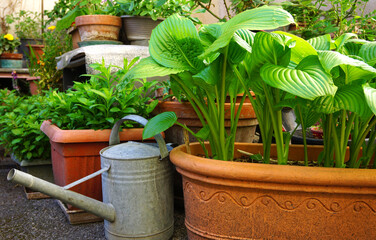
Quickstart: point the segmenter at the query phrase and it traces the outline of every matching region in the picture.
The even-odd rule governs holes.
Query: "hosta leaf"
[[[356,84],[351,84],[340,87],[338,89],[334,98],[334,108],[340,110],[344,109],[349,111],[354,112],[361,116],[362,119],[366,119],[370,117],[372,113],[366,101],[365,95],[364,94],[362,85],[358,84],[354,83]]]
[[[145,139],[153,137],[159,133],[163,132],[174,124],[175,124],[177,120],[177,115],[173,112],[164,112],[162,113],[157,115],[148,121],[148,122],[145,126],[143,132],[143,139]]]
[[[185,70],[179,70],[171,68],[168,68],[158,64],[158,63],[154,61],[152,57],[148,57],[143,59],[126,74],[122,80],[123,81],[126,79],[135,79],[152,77],[161,76],[166,76],[172,74],[176,74]]]
[[[320,96],[334,95],[337,88],[333,83],[329,75],[325,73],[318,60],[317,56],[309,56],[302,61],[297,67],[297,69],[290,69],[268,63],[263,66],[260,73],[262,78],[265,82],[273,87],[278,88],[302,98],[312,100]]]
[[[376,89],[371,87],[369,84],[364,84],[363,87],[364,94],[369,107],[374,114],[376,115]]]
[[[309,42],[299,37],[289,33],[277,31],[275,33],[281,34],[285,35],[289,37],[296,42],[294,47],[292,48],[291,53],[291,61],[292,61],[298,64],[301,60],[310,55],[317,55],[317,51],[315,49]]]
[[[334,44],[335,44],[337,51],[344,54],[344,47],[347,41],[348,41],[353,38],[357,38],[357,35],[353,33],[347,33],[343,34],[335,40]],[[321,49],[324,50],[328,50],[326,49]]]
[[[149,50],[151,57],[159,64],[166,67],[178,70],[184,70],[196,73],[200,71],[204,66],[203,61],[197,58],[204,50],[199,38],[198,33],[192,21],[188,19],[175,14],[166,19],[153,30],[150,41]]]
[[[325,34],[327,35],[324,35],[309,39],[308,42],[310,44],[317,50],[330,50],[331,42],[331,38],[329,34]]]
[[[237,30],[241,29],[254,30],[267,30],[276,29],[279,27],[288,25],[295,22],[291,14],[281,8],[266,6],[256,8],[242,12],[243,13],[238,14],[222,25],[222,33],[220,37],[209,47],[205,51],[200,57],[204,58],[222,48],[228,45]]]
[[[360,39],[351,39],[346,42],[344,47],[345,49],[344,53],[346,54],[344,55],[354,55],[359,56],[360,50],[361,48],[367,41]],[[364,61],[363,59],[362,61]]]
[[[247,30],[241,29],[234,34],[234,38],[231,40],[229,49],[228,56],[229,61],[233,64],[237,64],[241,62],[244,58],[248,51],[251,54],[252,50],[251,44],[252,46],[255,34],[255,33],[252,32]]]
[[[376,69],[361,61],[352,58],[334,51],[319,51],[318,54],[321,63],[324,68],[328,73],[332,73],[332,69],[336,67],[341,67],[345,74],[346,78],[345,84],[346,84],[359,79],[367,80],[376,76]]]
[[[359,56],[363,58],[365,61],[367,63],[372,66],[374,66],[376,63],[376,42],[367,42],[369,43],[365,43],[361,48],[359,52]]]

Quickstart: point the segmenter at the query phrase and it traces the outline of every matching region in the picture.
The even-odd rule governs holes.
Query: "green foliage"
[[[124,15],[139,16],[150,16],[153,20],[157,20],[159,18],[165,18],[174,14],[178,13],[185,16],[189,16],[196,5],[194,1],[190,0],[116,0],[115,15],[120,16]]]
[[[276,141],[278,164],[287,164],[290,140],[296,128],[291,133],[282,131],[282,107],[293,107],[296,113],[298,122],[304,130],[321,117],[324,131],[324,147],[323,158],[318,160],[319,165],[329,167],[367,167],[376,148],[372,146],[376,137],[375,130],[376,125],[374,100],[376,95],[375,85],[376,71],[376,45],[371,42],[356,39],[354,34],[344,34],[333,40],[328,35],[318,37],[309,41],[288,33],[280,32],[262,32],[252,33],[244,29],[277,28],[269,20],[279,16],[281,25],[290,23],[290,16],[276,8],[262,7],[241,13],[224,24],[214,24],[203,27],[197,35],[194,25],[188,20],[175,15],[167,19],[154,30],[150,42],[150,57],[144,60],[128,73],[128,77],[159,76],[170,75],[172,84],[181,92],[185,94],[195,110],[203,125],[199,133],[195,135],[204,148],[203,141],[208,140],[214,159],[231,160],[233,156],[234,139],[240,110],[245,97],[241,101],[237,113],[233,104],[231,110],[232,122],[230,133],[226,134],[224,130],[224,98],[228,95],[233,103],[235,94],[243,92],[247,94],[256,113],[263,141],[263,161],[269,164],[272,138]],[[145,132],[161,132],[174,123],[179,124],[170,112],[155,119],[146,127]],[[370,132],[371,138],[362,157],[358,159],[358,154],[366,136]],[[350,133],[352,137],[350,148],[350,160],[345,163],[345,155]],[[249,89],[255,93],[256,99],[250,96]],[[308,165],[307,154],[304,164]],[[171,26],[175,26],[175,31],[171,31]]]
[[[146,80],[141,80],[127,79],[117,86],[116,84],[136,61],[137,59],[132,60],[129,64],[125,58],[123,68],[112,66],[106,67],[104,62],[89,65],[99,73],[91,76],[89,81],[82,83],[76,82],[73,87],[65,92],[51,91],[47,93],[47,103],[42,113],[44,119],[49,119],[61,129],[111,129],[116,121],[128,114],[137,114],[147,118],[156,105],[157,101],[150,102],[151,98],[150,95],[154,93],[157,83],[156,81],[147,82]],[[113,68],[119,69],[116,73],[112,73]],[[138,84],[142,86],[134,88]]]
[[[198,32],[191,21],[178,15],[173,15],[161,23],[152,33],[149,49],[151,56],[143,60],[129,72],[127,76],[141,78],[145,77],[170,75],[172,84],[184,94],[192,105],[204,127],[196,137],[202,144],[204,140],[209,140],[213,159],[231,160],[233,156],[236,127],[240,112],[235,110],[236,94],[242,92],[241,86],[236,79],[236,74],[233,69],[242,60],[239,56],[245,57],[244,50],[248,50],[249,43],[239,36],[243,36],[251,42],[252,36],[248,30],[271,29],[281,26],[290,24],[293,20],[290,14],[280,8],[262,7],[241,13],[224,24],[217,24],[205,26]],[[225,130],[224,119],[225,110],[224,105],[227,95],[231,97],[231,131],[228,135]],[[164,131],[161,126],[169,126],[169,124],[149,124],[148,128],[154,128],[159,132]],[[239,108],[240,110],[245,98],[245,94]],[[236,32],[238,37],[232,38]],[[243,29],[242,33],[237,31]]]
[[[17,13],[15,13],[11,15],[7,15],[6,18],[6,22],[9,24],[14,24],[15,28],[15,32],[17,36],[21,39],[41,39],[42,37],[42,27],[41,20],[42,22],[41,14],[37,12],[35,12],[22,10]]]
[[[18,38],[14,38],[13,35],[9,34],[4,34],[0,35],[0,56],[3,52],[12,53],[13,53],[20,44],[20,40]]]
[[[53,88],[62,88],[61,78],[63,74],[61,70],[57,70],[57,66],[55,58],[71,50],[72,46],[71,36],[63,30],[58,30],[46,30],[43,35],[43,42],[44,46],[43,50],[43,54],[38,58],[30,47],[30,54],[28,57],[29,61],[28,64],[29,72],[32,76],[39,77],[38,86],[38,90],[47,90]]]
[[[29,97],[19,97],[15,91],[8,92],[8,90],[0,90],[1,103],[0,106],[0,144],[8,151],[14,154],[18,159],[31,161],[37,159],[50,159],[50,146],[48,137],[42,132],[40,130],[41,123],[45,120],[40,114],[43,108],[43,105],[45,100],[43,96],[37,95]]]
[[[294,33],[299,35],[303,38],[306,39],[330,33],[337,37],[346,32],[352,32],[358,34],[360,38],[373,41],[376,36],[376,27],[375,20],[376,10],[366,14],[365,11],[370,0],[355,1],[349,0],[342,1],[334,0],[325,1],[323,0],[316,1],[296,0],[294,1],[285,1],[283,4],[284,8],[292,14],[299,25]]]

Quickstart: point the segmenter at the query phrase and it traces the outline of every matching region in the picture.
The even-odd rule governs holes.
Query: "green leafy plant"
[[[370,159],[358,161],[357,154],[366,134],[375,126],[374,113],[374,95],[376,91],[373,87],[373,80],[376,76],[374,50],[375,43],[353,39],[356,35],[347,33],[332,41],[329,35],[307,41],[292,34],[281,32],[270,33],[261,31],[254,33],[245,30],[244,26],[250,27],[240,20],[244,16],[262,12],[262,16],[268,16],[262,11],[276,8],[262,7],[239,14],[224,24],[215,24],[204,27],[198,34],[194,31],[189,31],[190,22],[177,16],[172,17],[154,31],[150,43],[151,57],[142,61],[128,75],[134,77],[170,74],[172,82],[176,83],[177,89],[186,94],[188,99],[194,107],[204,127],[196,136],[204,147],[203,140],[209,140],[214,159],[231,160],[233,156],[233,138],[239,113],[232,109],[233,123],[231,134],[225,135],[223,128],[223,99],[227,94],[231,97],[242,91],[246,93],[251,101],[258,120],[263,141],[263,162],[269,163],[272,137],[276,143],[278,164],[288,164],[289,144],[293,132],[282,132],[282,107],[293,107],[298,117],[298,122],[304,129],[314,124],[321,116],[324,132],[324,151],[317,164],[324,166],[355,167],[367,165]],[[144,137],[148,137],[176,122],[175,114],[168,112],[151,119],[144,130]],[[345,164],[345,154],[350,132],[354,136],[354,147],[350,147],[350,156],[354,156],[356,164],[351,164],[352,160]],[[170,53],[159,44],[169,42],[169,38],[180,47],[170,47]],[[169,26],[180,26],[177,37],[170,34]],[[256,94],[256,100],[249,95],[250,88]],[[233,28],[233,22],[239,24],[239,28]]]
[[[15,30],[16,35],[21,39],[41,39],[42,37],[42,21],[41,14],[37,12],[35,12],[22,10],[17,13],[15,13],[11,15],[7,15],[6,18],[6,22],[9,24],[14,24]]]
[[[14,38],[14,36],[8,33],[9,34],[4,34],[0,35],[0,56],[3,52],[12,53],[13,53],[20,44],[20,40],[18,38]]]
[[[144,0],[146,1],[138,0],[117,0],[116,2],[115,15],[119,16],[123,15],[140,16],[150,16],[154,20],[161,18],[165,18],[174,14],[178,13],[185,16],[189,16],[194,8],[196,7],[196,3],[191,0]]]
[[[57,66],[55,58],[72,49],[72,45],[71,36],[63,30],[55,30],[51,27],[43,33],[43,45],[44,43],[43,53],[41,56],[37,57],[31,47],[30,50],[30,54],[28,57],[29,60],[28,65],[30,75],[40,78],[38,82],[38,90],[47,90],[53,88],[62,88],[61,78],[63,74],[61,70],[57,70]]]
[[[376,10],[366,14],[365,11],[370,0],[354,1],[347,0],[343,1],[332,0],[326,1],[322,0],[311,2],[313,1],[298,0],[296,1],[289,1],[283,2],[284,8],[291,13],[299,24],[298,28],[293,33],[300,35],[302,38],[307,39],[329,33],[331,33],[337,37],[346,32],[352,32],[358,34],[361,39],[374,40],[375,36],[375,18]]]
[[[45,108],[42,113],[44,119],[49,119],[61,129],[110,129],[116,121],[128,114],[136,114],[147,117],[155,107],[158,101],[150,101],[153,93],[157,85],[157,81],[136,80],[132,79],[125,81],[118,85],[115,85],[138,59],[138,57],[129,62],[125,59],[123,68],[112,66],[106,67],[104,62],[89,65],[99,73],[95,75],[88,75],[91,79],[84,83],[76,82],[73,87],[65,92],[51,91],[47,94],[47,103]],[[116,73],[112,73],[113,68],[119,69]],[[135,84],[142,85],[135,89]]]
[[[235,111],[236,95],[245,91],[236,79],[237,77],[234,69],[245,57],[254,34],[247,30],[255,30],[272,29],[292,23],[293,19],[289,13],[279,8],[266,6],[244,12],[232,18],[224,24],[213,24],[205,26],[198,32],[190,20],[174,14],[161,23],[152,33],[149,49],[151,56],[143,60],[128,73],[128,78],[134,78],[170,75],[171,81],[176,87],[173,91],[175,95],[179,95],[179,91],[183,93],[192,105],[203,125],[203,129],[194,135],[204,148],[203,140],[209,140],[213,159],[229,160],[233,158],[235,135],[241,107],[247,95],[242,98],[238,111]],[[225,109],[224,105],[227,96],[231,97],[231,132],[228,136],[225,131],[224,120]],[[145,138],[159,131],[159,124],[153,124],[154,121],[149,121],[150,131],[143,132]],[[171,125],[175,123],[176,118],[175,114],[167,113]]]
[[[0,109],[1,114],[0,119],[0,124],[1,128],[0,133],[0,144],[8,151],[15,155],[16,159],[31,161],[37,159],[50,159],[50,148],[49,139],[40,130],[40,126],[44,119],[40,115],[45,100],[43,96],[37,95],[29,97],[21,97],[14,91],[9,92],[6,90],[1,90],[1,95],[3,95],[2,102]]]
[[[77,16],[88,15],[115,15],[115,6],[112,0],[105,1],[99,0],[74,0],[69,3],[70,10],[66,12],[66,14],[58,21],[56,26],[58,30],[69,28],[74,22]],[[60,2],[56,3],[59,4]]]

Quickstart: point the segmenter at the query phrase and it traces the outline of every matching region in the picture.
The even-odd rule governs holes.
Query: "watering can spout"
[[[107,220],[110,222],[114,222],[116,217],[115,208],[111,204],[107,204],[72,191],[64,189],[64,188],[51,183],[23,172],[15,169],[11,169],[7,176],[7,180],[14,182],[29,188],[43,193],[57,199],[70,204]]]

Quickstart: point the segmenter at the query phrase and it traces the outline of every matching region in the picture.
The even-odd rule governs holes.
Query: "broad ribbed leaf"
[[[296,42],[294,47],[292,48],[291,61],[292,61],[298,64],[301,60],[310,55],[317,55],[317,51],[315,49],[310,43],[303,39],[299,37],[292,34],[278,31],[274,32],[276,33],[285,35],[289,37]]]
[[[178,70],[182,70],[191,71],[193,74],[199,72],[204,66],[204,62],[196,57],[201,55],[204,50],[199,38],[198,33],[192,21],[188,19],[175,14],[166,19],[153,30],[149,45],[149,51],[152,58],[159,64],[166,67]]]
[[[374,114],[376,115],[376,89],[371,87],[369,84],[364,84],[363,87],[364,94],[369,107]]]
[[[185,70],[169,68],[160,65],[156,62],[154,61],[152,57],[146,57],[148,58],[141,59],[141,61],[136,65],[126,74],[124,78],[133,79],[146,78],[160,76],[166,76],[172,74],[176,74],[181,72]]]
[[[331,42],[331,38],[329,34],[326,34],[321,36],[309,39],[308,42],[310,44],[317,50],[330,50]]]
[[[166,130],[175,124],[177,120],[177,115],[173,112],[164,112],[162,113],[157,115],[148,121],[144,128],[143,133],[143,139],[145,139],[153,137],[158,134]]]
[[[362,119],[366,119],[370,117],[372,113],[370,109],[367,104],[363,90],[363,89],[362,85],[358,84],[350,84],[343,86],[339,87],[334,98],[334,108],[339,110],[343,110],[344,109],[353,112],[357,113]]]
[[[252,32],[247,30],[241,29],[235,32],[233,39],[230,41],[228,56],[229,61],[233,64],[237,64],[242,61],[247,53],[247,52],[251,53],[252,49],[251,44],[252,46],[255,34],[255,33]]]
[[[354,55],[359,56],[359,52],[361,48],[367,41],[366,41],[362,39],[351,39],[347,41],[344,46],[344,54],[350,56],[350,55]]]
[[[333,68],[337,67],[337,66],[341,67],[345,74],[346,74],[345,83],[346,84],[359,79],[367,80],[376,76],[376,69],[361,61],[349,57],[334,51],[318,51],[318,55],[321,63],[324,68],[328,73],[332,73]]]
[[[253,75],[258,73],[262,65],[266,63],[269,63],[288,66],[287,65],[290,61],[290,56],[291,50],[283,44],[286,44],[279,34],[270,33],[262,32],[258,32],[255,37],[253,47],[252,53],[250,58],[246,58],[246,66],[248,73]]]
[[[256,8],[249,10],[243,12],[230,19],[229,21],[222,25],[222,35],[208,48],[205,51],[200,57],[204,58],[222,48],[228,45],[234,34],[237,30],[241,29],[254,30],[267,30],[276,29],[279,27],[288,25],[295,22],[291,14],[281,8],[266,6],[262,7]]]
[[[374,66],[376,63],[376,42],[367,42],[369,43],[365,43],[361,48],[359,52],[359,56],[363,58],[365,61],[367,63],[372,66]]]
[[[334,95],[337,89],[329,75],[324,70],[318,60],[317,56],[308,56],[307,58],[303,59],[296,69],[290,69],[272,64],[268,63],[263,66],[260,73],[262,78],[265,82],[273,87],[278,88],[302,98],[312,100],[320,96]]]
[[[346,33],[344,34],[343,34],[334,41],[335,45],[338,52],[343,53],[344,53],[344,51],[343,49],[347,41],[348,41],[353,38],[357,39],[357,35],[353,33]],[[321,49],[324,50],[328,50],[326,49]]]

